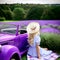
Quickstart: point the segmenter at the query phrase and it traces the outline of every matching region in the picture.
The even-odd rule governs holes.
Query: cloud
[[[14,3],[25,3],[23,4],[28,3],[31,4],[29,3],[39,4],[37,3],[42,4],[60,4],[60,0],[0,0],[0,4],[5,3],[11,4]]]

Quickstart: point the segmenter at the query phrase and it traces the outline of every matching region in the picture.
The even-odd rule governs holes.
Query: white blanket
[[[56,60],[59,56],[55,53],[53,53],[47,56],[41,56],[41,59],[40,60]],[[38,58],[29,56],[28,54],[27,56],[27,60],[39,60]]]

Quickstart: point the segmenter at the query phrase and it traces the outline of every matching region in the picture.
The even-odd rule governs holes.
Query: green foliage
[[[9,6],[11,6],[6,4],[2,5],[1,3],[0,8],[0,17],[5,17],[6,20],[12,20],[13,16],[13,12],[11,10]]]
[[[4,17],[0,17],[0,21],[4,21],[6,19]]]
[[[9,5],[7,4],[0,4],[0,9],[6,10],[10,10]]]
[[[3,17],[4,16],[4,12],[3,9],[0,8],[0,17]]]
[[[20,20],[24,19],[25,12],[23,8],[16,8],[12,11],[14,12],[14,16],[13,19],[16,20]]]
[[[51,20],[54,19],[52,20],[57,20],[58,19],[59,21],[60,17],[59,18],[60,14],[60,5],[50,5],[46,6],[41,18],[42,19],[49,20],[47,19]]]
[[[54,16],[53,17],[53,12],[51,10],[51,5],[46,5],[43,7],[45,7],[41,17],[40,19],[45,20],[52,20]]]
[[[51,11],[54,15],[54,18],[52,19],[60,19],[60,5],[55,5],[57,6],[53,5],[51,7]]]
[[[47,47],[47,48],[52,50],[58,52],[60,51],[59,48],[60,50],[60,34],[50,33],[41,33],[41,40],[42,38],[41,43],[42,48],[43,47]]]
[[[35,19],[33,20],[38,20],[36,19],[41,20],[58,20],[56,19],[60,20],[60,4],[0,4],[0,17],[5,17],[6,19],[13,20],[13,19],[16,20],[20,20],[24,19],[25,20],[26,19],[31,20]],[[18,12],[14,12],[14,10],[17,8],[18,8],[17,11]],[[10,11],[11,12],[6,12],[6,11]],[[19,12],[20,12],[20,13],[19,14]],[[7,15],[7,16],[6,17],[6,15]],[[8,17],[9,17],[9,18],[8,19]]]
[[[40,19],[41,16],[44,10],[43,11],[43,7],[39,6],[35,6],[31,7],[31,8],[28,13],[27,16],[26,20],[27,19]]]
[[[12,20],[13,18],[13,12],[9,10],[4,10],[4,16],[6,19],[7,20]]]
[[[23,59],[21,60],[27,60],[27,52],[24,54],[23,54],[21,58]]]
[[[59,60],[60,60],[60,56],[59,58],[56,59]]]
[[[45,9],[45,10],[42,15],[41,18],[43,20],[50,20],[54,19],[54,13],[49,10]]]

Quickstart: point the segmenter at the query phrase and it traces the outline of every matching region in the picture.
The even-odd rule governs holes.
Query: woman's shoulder
[[[40,35],[35,35],[34,39],[35,38],[40,38]]]
[[[40,42],[41,40],[39,35],[36,35],[34,39],[35,44],[40,45]]]
[[[35,41],[40,41],[41,39],[39,35],[37,35],[34,37]]]

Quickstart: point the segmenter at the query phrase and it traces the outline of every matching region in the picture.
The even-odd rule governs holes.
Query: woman
[[[27,53],[27,59],[29,60],[30,58],[38,58],[40,60],[49,60],[50,57],[49,56],[50,54],[51,56],[52,52],[51,50],[47,50],[47,48],[45,48],[45,49],[40,47],[40,45],[39,47],[41,39],[40,36],[40,27],[39,23],[35,22],[31,22],[27,27],[28,38],[28,42],[30,46]],[[56,59],[58,57],[57,55]],[[48,59],[47,57],[48,56]],[[37,59],[35,59],[35,60],[36,60]]]

